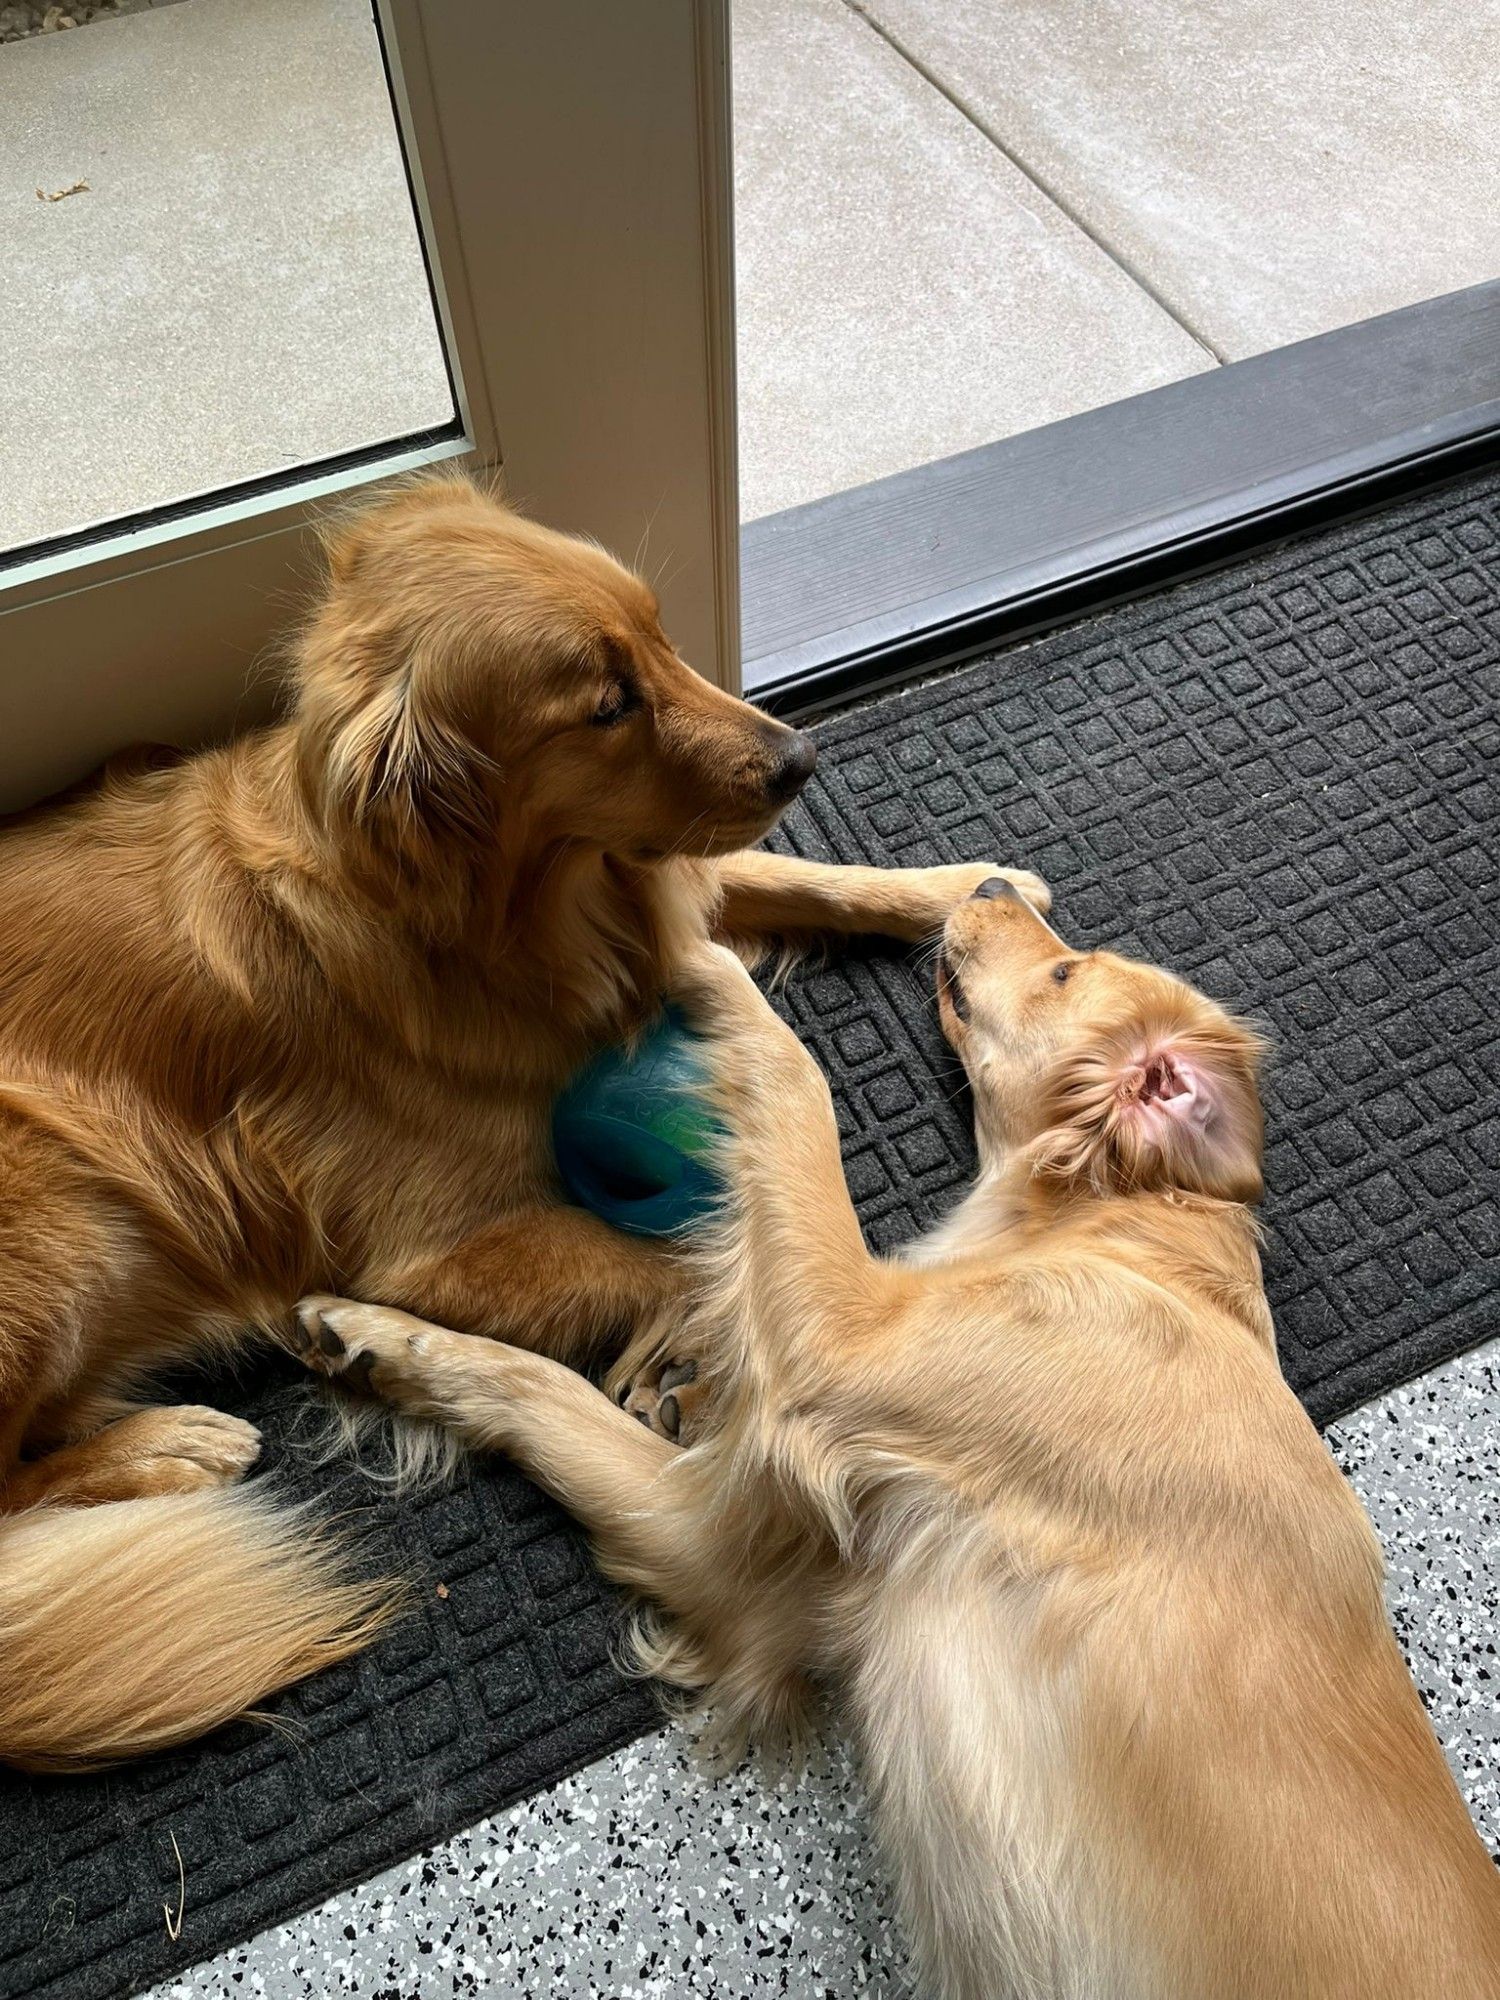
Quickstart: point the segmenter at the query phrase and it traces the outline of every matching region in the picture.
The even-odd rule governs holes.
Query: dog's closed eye
[[[601,697],[590,719],[592,726],[609,729],[623,721],[641,707],[641,698],[638,690],[632,682],[621,679],[610,684]]]

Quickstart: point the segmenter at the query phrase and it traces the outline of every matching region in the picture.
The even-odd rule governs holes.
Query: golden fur
[[[1250,1207],[1261,1186],[1256,1037],[1199,994],[1157,969],[1067,948],[1020,896],[990,890],[954,910],[938,978],[943,1020],[973,1083],[982,1171],[958,1213],[906,1259],[870,1257],[844,1187],[825,1081],[728,953],[699,949],[680,992],[710,1036],[734,1200],[707,1262],[698,1351],[712,1382],[703,1440],[679,1451],[548,1360],[330,1298],[304,1303],[312,1364],[336,1373],[357,1356],[383,1395],[513,1455],[584,1521],[608,1570],[653,1604],[638,1645],[644,1663],[697,1693],[725,1747],[797,1734],[815,1677],[833,1681],[853,1718],[926,1989],[948,2000],[1484,2000],[1500,1994],[1500,1894],[1385,1619],[1378,1546],[1361,1509],[1278,1371]]]
[[[416,484],[328,533],[326,584],[298,641],[285,721],[198,756],[117,765],[73,796],[16,819],[0,835],[0,1758],[74,1767],[194,1733],[365,1640],[387,1610],[381,1589],[340,1584],[330,1558],[246,1497],[222,1490],[256,1455],[254,1431],[215,1411],[142,1407],[150,1372],[276,1330],[310,1287],[350,1289],[583,1363],[673,1317],[683,1289],[677,1260],[559,1205],[547,1134],[551,1098],[591,1048],[628,1033],[657,1007],[665,968],[715,921],[734,934],[882,928],[920,937],[984,870],[843,871],[737,851],[766,832],[811,768],[811,742],[695,676],[663,636],[652,591],[596,548],[535,526],[459,479]]]

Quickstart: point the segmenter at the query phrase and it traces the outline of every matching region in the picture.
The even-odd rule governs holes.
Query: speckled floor
[[[522,2000],[675,2000],[675,1996],[818,1996],[818,2000],[893,2000],[910,1993],[856,1774],[840,1747],[830,1743],[801,1783],[770,1789],[746,1773],[710,1781],[693,1764],[681,1732],[669,1728],[510,1811],[158,1989],[153,2000],[208,2000],[241,1993],[271,2000],[447,2000],[448,1996],[507,1994]],[[1370,1511],[1387,1550],[1392,1616],[1453,1767],[1491,1851],[1500,1852],[1500,1735],[1495,1638],[1500,1587],[1500,1340],[1345,1418],[1328,1435]]]

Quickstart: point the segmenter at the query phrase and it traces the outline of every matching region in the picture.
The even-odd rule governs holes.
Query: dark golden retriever
[[[650,589],[594,547],[533,525],[460,480],[410,487],[329,536],[327,584],[301,638],[286,721],[167,767],[112,772],[0,833],[0,1757],[36,1767],[76,1767],[186,1737],[362,1643],[385,1613],[381,1592],[346,1583],[304,1523],[224,1487],[256,1458],[255,1431],[222,1412],[142,1402],[149,1371],[277,1328],[309,1289],[351,1291],[584,1364],[661,1322],[682,1289],[674,1256],[560,1205],[547,1140],[550,1100],[591,1048],[627,1033],[658,1005],[664,966],[710,925],[739,936],[875,929],[914,939],[933,931],[987,869],[839,870],[740,852],[766,832],[813,767],[812,741],[705,683],[672,650]]]

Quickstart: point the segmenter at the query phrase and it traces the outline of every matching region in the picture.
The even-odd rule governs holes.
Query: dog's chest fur
[[[269,867],[201,819],[215,758],[43,815],[32,834],[8,838],[3,875],[12,898],[0,959],[14,974],[0,992],[0,1083],[7,1110],[83,1166],[101,1204],[129,1231],[116,1287],[93,1293],[77,1361],[103,1343],[141,1354],[192,1342],[192,1327],[279,1318],[302,1292],[439,1256],[518,1209],[560,1199],[551,1161],[550,1112],[556,1093],[592,1051],[627,1032],[656,1005],[673,952],[703,924],[714,890],[712,869],[676,863],[645,870],[553,866],[509,935],[497,927],[492,949],[430,944],[387,912],[343,904],[296,855],[275,847]],[[224,764],[258,753],[251,747],[221,754]],[[82,921],[84,883],[95,917]]]

